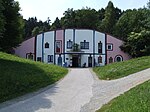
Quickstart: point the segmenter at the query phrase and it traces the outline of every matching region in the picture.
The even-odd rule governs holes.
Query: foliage
[[[22,17],[19,12],[20,10],[19,3],[14,1],[15,0],[2,0],[2,7],[4,7],[4,10],[3,8],[2,12],[4,19],[2,26],[3,26],[3,38],[0,38],[0,46],[1,50],[8,52],[13,48],[11,47],[16,47],[22,40],[23,28],[24,24],[22,20]]]
[[[51,28],[50,27],[49,23],[50,21],[48,17],[48,21],[43,22],[40,20],[39,22],[36,17],[32,17],[27,20],[23,20],[25,21],[25,33],[24,38],[26,38],[37,35],[40,31],[41,32],[47,31]]]
[[[133,73],[135,73],[148,68],[150,67],[150,56],[144,56],[146,57],[142,57],[134,59],[133,59],[126,61],[113,63],[102,67],[97,67],[93,68],[94,72],[96,72],[96,73],[100,79],[115,79],[123,77],[129,75]]]
[[[51,30],[60,29],[62,27],[61,24],[61,23],[58,17],[57,17],[53,24],[52,23]]]
[[[0,102],[3,102],[10,99],[23,95],[27,93],[32,92],[37,90],[53,83],[64,77],[67,73],[67,69],[55,65],[49,64],[45,64],[40,62],[36,62],[21,58],[15,56],[0,52]],[[19,67],[19,71],[18,69]]]
[[[125,44],[121,46],[121,48],[124,52],[128,52],[132,57],[139,57],[143,56],[150,55],[150,31],[143,30],[139,33],[132,32],[129,36],[126,43]]]
[[[116,15],[115,11],[116,11],[114,6],[112,2],[110,0],[108,4],[108,5],[105,10],[104,20],[103,18],[100,28],[102,29],[99,29],[103,32],[112,34],[113,32],[114,26],[116,22]]]
[[[32,35],[34,36],[38,34],[39,34],[40,30],[40,28],[38,26],[36,27],[32,30]]]
[[[0,0],[0,39],[4,38],[3,37],[4,27],[5,23],[4,16],[2,12],[3,12],[4,8],[2,4],[2,0]],[[1,45],[0,48],[1,50]]]
[[[121,39],[125,41],[127,41],[128,35],[132,32],[139,32],[144,29],[150,29],[150,10],[148,10],[144,8],[145,9],[141,9],[135,10],[137,9],[132,10],[128,10],[124,12],[122,16],[121,16],[116,24],[115,29],[114,35],[118,36]]]
[[[99,110],[95,112],[119,112],[117,111],[122,112],[149,112],[150,108],[150,80],[134,88],[120,96],[114,99],[107,104],[106,104]]]

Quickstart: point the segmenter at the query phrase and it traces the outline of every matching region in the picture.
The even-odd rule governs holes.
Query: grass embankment
[[[115,79],[123,77],[131,74],[134,73],[138,72],[145,69],[150,68],[150,56],[144,56],[146,57],[142,57],[134,59],[133,59],[126,61],[115,63],[110,64],[102,67],[97,67],[93,68],[93,70],[97,75],[100,79]]]
[[[150,80],[134,88],[122,95],[114,99],[107,104],[105,105],[99,110],[96,112],[150,112]]]
[[[62,78],[67,74],[68,70],[64,68],[53,65],[46,64],[38,62],[36,62],[25,59],[20,58],[15,56],[0,52],[0,103],[13,98],[23,95],[27,93],[32,92],[38,90],[38,89],[46,86],[52,84]]]

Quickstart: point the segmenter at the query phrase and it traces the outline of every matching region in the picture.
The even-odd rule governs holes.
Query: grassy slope
[[[55,82],[62,78],[67,74],[68,70],[64,68],[53,65],[43,64],[45,63],[36,62],[24,59],[11,55],[0,52],[0,102],[3,102],[10,99],[23,95],[27,93],[32,92]]]
[[[114,99],[107,104],[105,105],[99,110],[96,112],[150,112],[150,80],[134,88],[122,95]]]
[[[113,63],[106,66],[101,67],[97,67],[93,68],[93,71],[96,72],[96,73],[100,79],[115,79],[123,77],[133,73],[135,73],[142,70],[149,68],[150,68],[150,56],[146,56],[144,57],[133,59],[130,60],[117,63]]]

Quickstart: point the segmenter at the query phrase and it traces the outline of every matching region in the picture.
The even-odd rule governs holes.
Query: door
[[[72,59],[72,67],[79,67],[79,61],[78,56],[73,56]]]
[[[88,67],[92,67],[92,57],[90,55],[88,58]]]

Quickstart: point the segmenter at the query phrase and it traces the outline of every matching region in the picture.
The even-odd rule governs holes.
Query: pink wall
[[[109,63],[109,58],[112,57],[113,59],[113,63],[115,61],[115,57],[118,55],[121,55],[123,58],[123,60],[127,60],[131,58],[128,54],[123,52],[124,51],[121,51],[120,47],[123,43],[124,42],[116,38],[109,35],[107,35],[107,43],[112,43],[113,45],[113,50],[111,51],[107,51],[107,63]]]
[[[63,52],[63,50],[64,44],[63,40],[64,36],[63,38],[64,34],[64,30],[56,30],[56,40],[60,40],[62,45],[61,48],[62,54]]]
[[[33,37],[21,43],[19,47],[15,48],[15,54],[21,57],[26,58],[26,54],[32,52],[30,53],[34,53],[35,43],[35,37]]]

